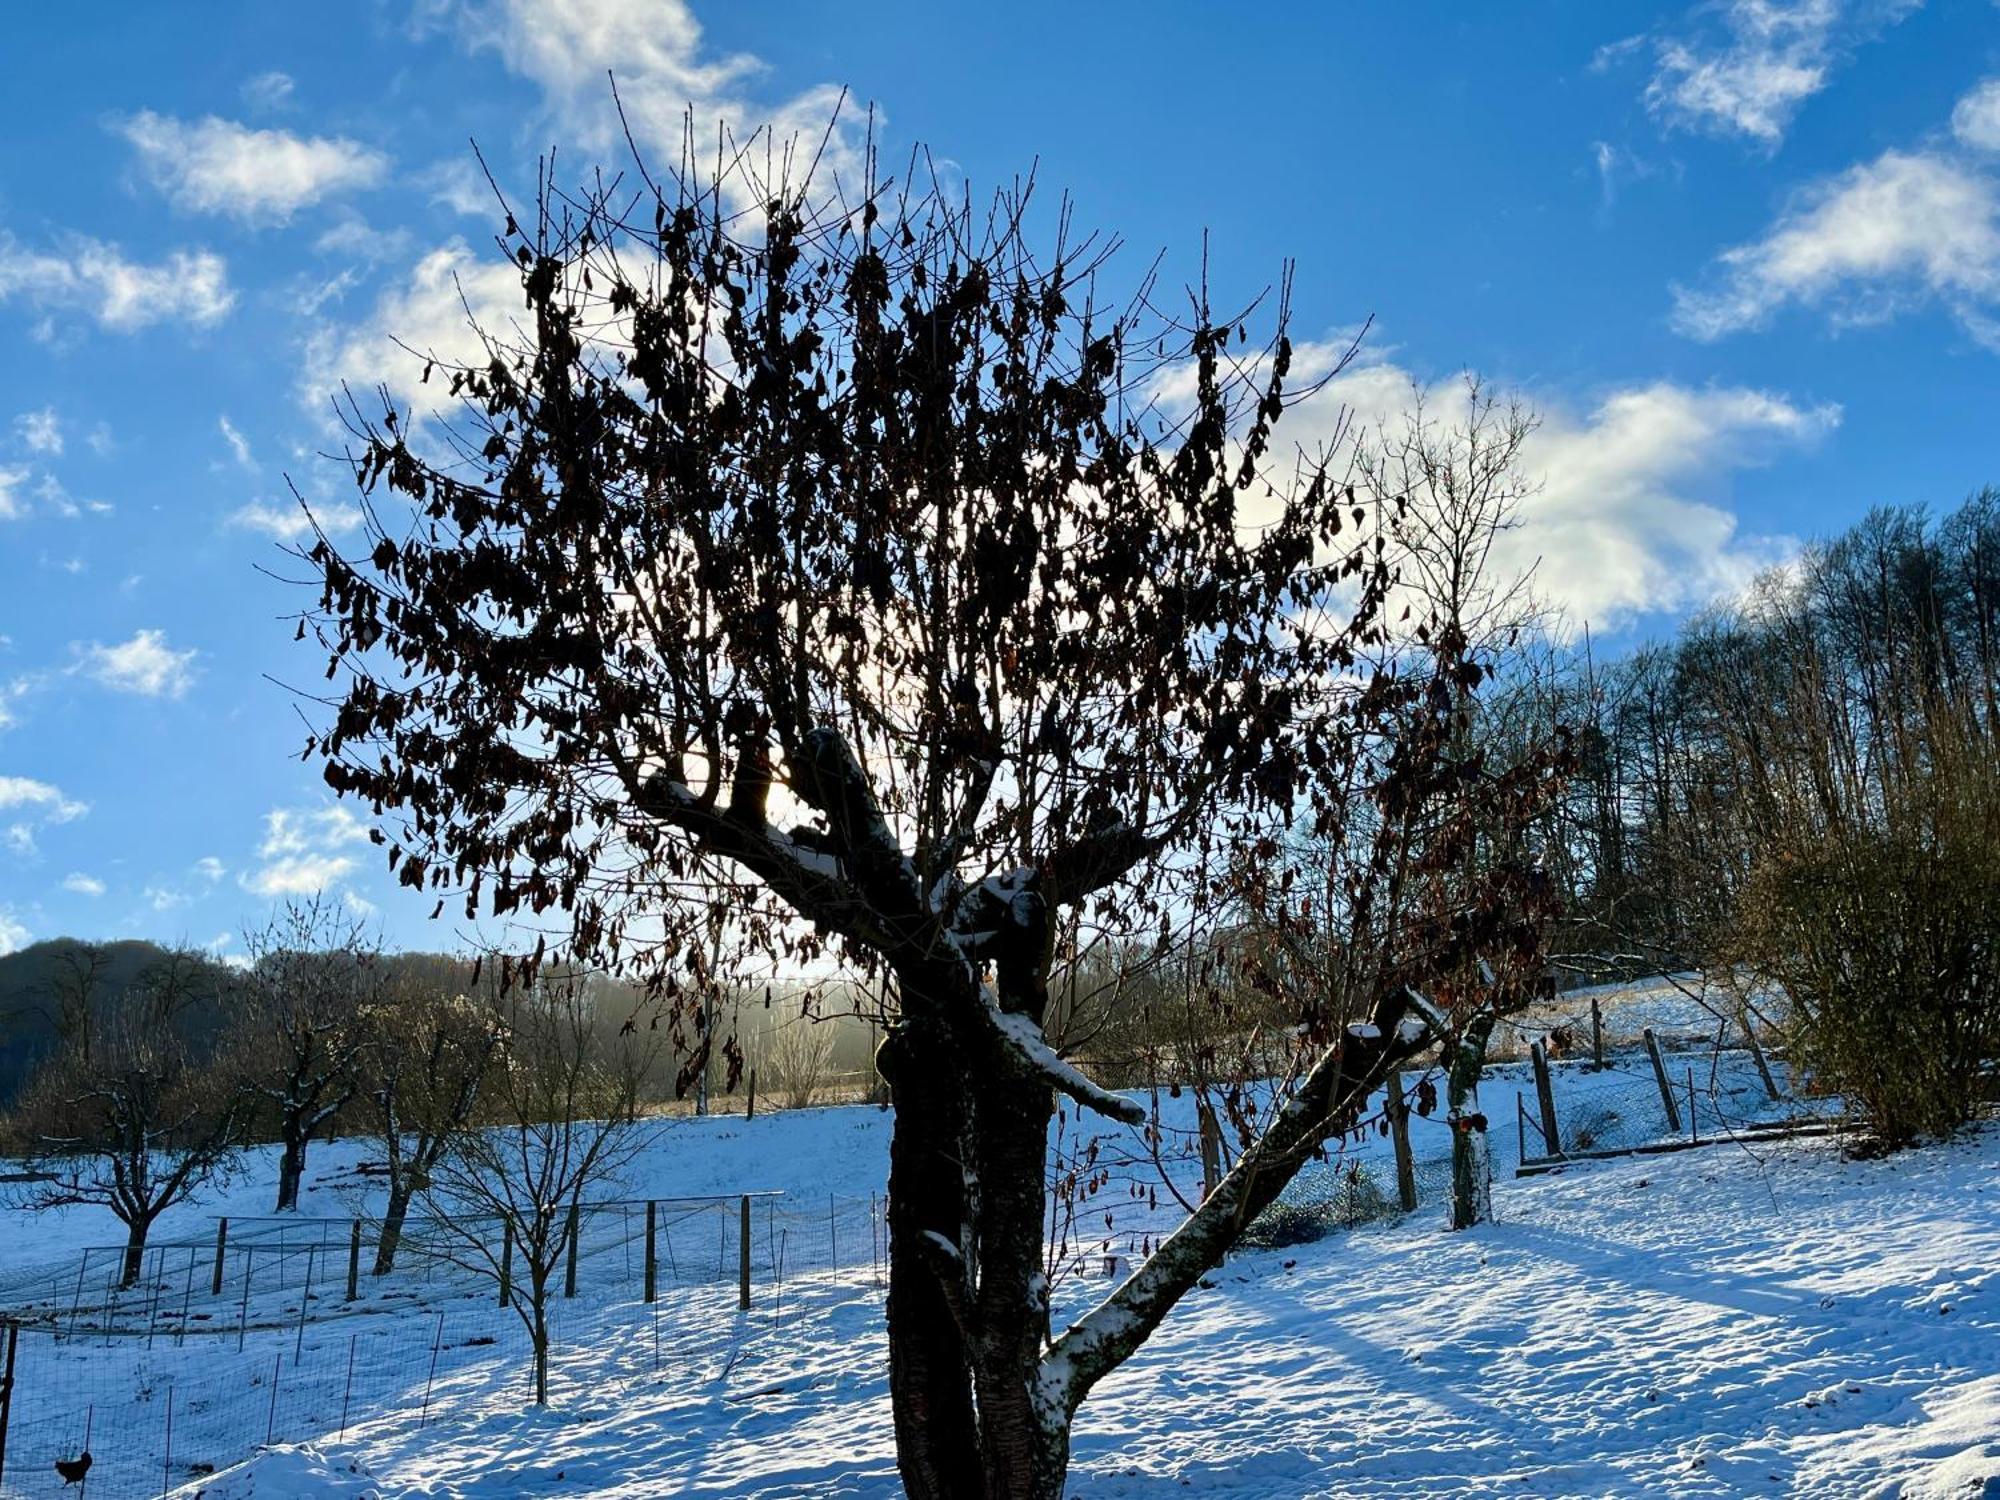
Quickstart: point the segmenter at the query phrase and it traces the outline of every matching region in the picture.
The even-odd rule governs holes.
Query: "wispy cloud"
[[[254,225],[287,223],[296,212],[336,194],[372,187],[385,178],[390,161],[380,152],[344,137],[303,137],[283,130],[252,127],[213,116],[189,122],[143,110],[115,127],[134,148],[142,170],[175,207],[191,212],[226,215]]]
[[[82,872],[72,872],[64,878],[61,884],[62,889],[71,893],[93,898],[102,897],[106,892],[107,886],[102,880]]]
[[[54,784],[22,776],[0,775],[0,813],[8,820],[0,828],[0,841],[17,855],[32,856],[37,852],[37,835],[42,829],[75,821],[89,813],[89,804],[65,794]]]
[[[193,684],[196,649],[176,650],[169,645],[162,630],[141,628],[129,640],[108,646],[93,642],[76,646],[80,659],[76,668],[109,689],[143,696],[178,698]]]
[[[223,258],[205,250],[176,250],[153,264],[128,259],[117,245],[81,235],[63,236],[52,249],[30,250],[9,232],[0,231],[0,302],[18,300],[47,313],[77,312],[110,331],[130,332],[163,322],[183,322],[203,327],[221,320],[235,303]]]
[[[1721,253],[1704,285],[1675,288],[1674,327],[1702,341],[1763,325],[1788,305],[1821,310],[1839,327],[1882,321],[1914,305],[1935,304],[1947,308],[1974,337],[2000,348],[1994,310],[2000,306],[2000,176],[1942,150],[1892,151],[1803,189],[1762,237]]]
[[[63,453],[65,444],[60,422],[53,407],[45,407],[39,410],[25,413],[16,418],[15,429],[19,441],[28,452],[49,457],[57,457]]]
[[[1670,127],[1745,137],[1768,149],[1776,149],[1804,102],[1827,87],[1834,71],[1852,50],[1919,7],[1922,0],[1727,0],[1696,12],[1708,24],[1684,35],[1661,38],[1656,43],[1656,68],[1644,94],[1649,111]],[[1630,51],[1635,38],[1616,45]],[[1607,50],[1599,60],[1613,61]]]
[[[312,894],[340,886],[356,867],[356,859],[340,851],[351,845],[369,840],[368,827],[342,806],[335,805],[309,809],[273,809],[265,817],[265,834],[258,851],[261,863],[240,878],[245,890],[269,898]]]

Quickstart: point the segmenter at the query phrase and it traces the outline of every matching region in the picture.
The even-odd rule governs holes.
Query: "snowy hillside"
[[[1073,1493],[1102,1500],[1194,1493],[1221,1496],[1978,1495],[2000,1487],[2000,1132],[1965,1143],[1876,1162],[1844,1162],[1831,1142],[1717,1147],[1673,1156],[1576,1166],[1554,1176],[1497,1184],[1497,1224],[1452,1236],[1432,1210],[1303,1246],[1237,1255],[1081,1411]],[[644,1315],[627,1296],[575,1316],[566,1330],[558,1410],[526,1411],[504,1315],[481,1296],[328,1326],[347,1350],[347,1327],[413,1324],[421,1346],[433,1308],[492,1320],[442,1377],[425,1427],[404,1410],[353,1419],[343,1440],[330,1415],[309,1451],[287,1445],[176,1490],[213,1497],[606,1495],[883,1496],[896,1493],[878,1295],[866,1259],[858,1270],[789,1277],[780,1314],[715,1312],[713,1341],[648,1365]],[[865,1192],[882,1181],[887,1118],[868,1108],[665,1125],[643,1164],[646,1192],[700,1193],[767,1185],[795,1195]],[[8,1224],[0,1251],[16,1275],[85,1233],[75,1216],[45,1225]],[[148,1355],[120,1346],[95,1357],[194,1389],[203,1355],[162,1338]],[[315,1211],[337,1213],[354,1148],[323,1149],[313,1172]],[[264,1208],[269,1163],[257,1161],[223,1205],[242,1213]],[[17,1472],[10,1455],[7,1494],[55,1493],[56,1477]],[[290,1360],[291,1335],[252,1332],[244,1359],[275,1345]],[[379,1359],[379,1381],[424,1380]]]

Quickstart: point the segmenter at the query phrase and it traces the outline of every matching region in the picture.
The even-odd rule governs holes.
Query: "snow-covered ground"
[[[1454,1236],[1434,1208],[1292,1249],[1239,1253],[1087,1402],[1078,1421],[1074,1494],[1101,1500],[1169,1495],[2000,1495],[2000,1130],[1878,1162],[1847,1162],[1829,1140],[1742,1146],[1574,1166],[1555,1176],[1496,1182],[1497,1223]],[[302,1335],[281,1325],[298,1294],[254,1314],[241,1357],[232,1338],[71,1341],[23,1335],[24,1398],[87,1369],[100,1432],[142,1407],[144,1432],[164,1427],[164,1387],[180,1402],[172,1473],[159,1454],[92,1474],[90,1495],[157,1494],[163,1477],[209,1497],[611,1495],[884,1496],[896,1493],[873,1246],[842,1216],[838,1256],[804,1253],[806,1221],[881,1190],[889,1119],[869,1107],[759,1117],[662,1122],[622,1190],[640,1198],[783,1189],[798,1241],[779,1294],[760,1232],[758,1304],[748,1316],[690,1272],[652,1309],[638,1303],[623,1240],[602,1239],[559,1328],[556,1410],[526,1408],[519,1332],[487,1293],[449,1285],[367,1297],[347,1318],[316,1304]],[[0,1278],[22,1285],[108,1238],[102,1218],[75,1212],[0,1220]],[[277,1436],[302,1441],[197,1479],[184,1466],[265,1414],[272,1365],[307,1376],[278,1407]],[[319,1149],[309,1168],[306,1212],[340,1216],[367,1206],[352,1143]],[[236,1184],[161,1226],[169,1239],[212,1235],[212,1212],[266,1213],[272,1164],[259,1154]],[[1498,1157],[1510,1157],[1519,1073],[1503,1069],[1485,1090]],[[54,1495],[58,1479],[10,1445],[6,1495]],[[1593,1082],[1605,1098],[1644,1074],[1559,1076],[1559,1106],[1582,1111]],[[427,1425],[416,1416],[437,1325],[448,1329]],[[337,1413],[344,1360],[360,1368],[344,1437]],[[71,1452],[81,1435],[73,1412],[42,1435]],[[1388,1144],[1372,1136],[1352,1151],[1380,1171]],[[1102,1280],[1071,1280],[1074,1300],[1102,1291]]]

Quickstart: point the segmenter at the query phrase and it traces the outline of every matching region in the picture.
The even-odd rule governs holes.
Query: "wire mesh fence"
[[[213,1242],[150,1247],[139,1282],[95,1295],[104,1252],[85,1256],[87,1297],[17,1309],[16,1360],[0,1452],[0,1500],[63,1494],[75,1474],[88,1493],[106,1497],[167,1495],[274,1442],[306,1441],[386,1422],[457,1422],[477,1402],[533,1400],[535,1357],[527,1317],[533,1288],[517,1281],[503,1307],[494,1274],[464,1253],[478,1225],[416,1225],[392,1272],[351,1300],[345,1294],[353,1228],[296,1221],[231,1225],[218,1259]],[[602,1396],[640,1382],[711,1380],[757,1361],[797,1322],[854,1302],[879,1305],[886,1272],[882,1201],[831,1197],[814,1203],[768,1195],[596,1205],[580,1216],[575,1296],[561,1271],[550,1281],[545,1300],[551,1402]]]

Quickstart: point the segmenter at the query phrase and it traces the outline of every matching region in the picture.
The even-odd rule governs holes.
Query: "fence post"
[[[314,1261],[317,1245],[308,1246],[304,1286],[301,1297],[295,1347],[295,1362],[302,1352],[303,1330],[306,1322],[314,1268]]]
[[[1591,1000],[1591,1009],[1593,1044],[1593,1058],[1595,1068],[1600,1071],[1604,1069],[1604,1046],[1601,1008],[1599,1000],[1594,994]]]
[[[267,1432],[265,1442],[267,1446],[272,1442],[275,1429],[275,1410],[281,1378],[282,1354],[280,1350],[274,1357],[274,1367],[272,1381],[272,1388],[267,1415]]]
[[[350,1351],[343,1391],[343,1400],[339,1437],[344,1438],[348,1417],[351,1394],[351,1387],[357,1335],[350,1335]]]
[[[10,1422],[19,1325],[10,1320],[6,1322],[4,1367],[0,1367],[0,1480],[4,1480],[7,1433]]]
[[[420,1415],[420,1431],[427,1423],[428,1407],[431,1396],[442,1338],[442,1332],[444,1321],[444,1314],[441,1310],[437,1316],[437,1323],[432,1353]]]
[[[568,1240],[567,1249],[564,1297],[572,1299],[576,1296],[580,1229],[580,1207],[573,1200],[568,1212],[567,1235]]]
[[[173,1383],[169,1381],[167,1389],[162,1483],[161,1496],[166,1496],[171,1486],[171,1449],[173,1426],[173,1404],[174,1390]]]
[[[514,1242],[513,1224],[509,1221],[503,1224],[503,1246],[499,1285],[499,1306],[511,1307],[511,1285]]]
[[[1687,1071],[1687,1082],[1689,1101],[1689,1126],[1691,1142],[1699,1145],[1697,1098],[1693,1071],[1691,1065]]]
[[[220,1297],[224,1279],[225,1253],[227,1240],[228,1218],[223,1216],[218,1223],[214,1263],[211,1281],[211,1297]]]
[[[1776,1102],[1780,1095],[1762,1049],[1757,1040],[1748,1012],[1744,1010],[1739,1012],[1739,1023],[1745,1036],[1747,1045],[1760,1076],[1768,1098]]]
[[[747,1086],[746,1120],[754,1119],[756,1095],[756,1071],[753,1067],[748,1073]]]
[[[346,1295],[346,1300],[350,1302],[357,1298],[360,1254],[362,1234],[362,1221],[357,1218],[352,1221],[350,1237]]]
[[[746,1310],[751,1307],[751,1199],[746,1193],[740,1199],[739,1236],[739,1309]]]
[[[242,1351],[244,1344],[244,1337],[247,1330],[247,1310],[250,1293],[252,1274],[254,1267],[254,1252],[255,1248],[254,1243],[246,1246],[244,1251],[245,1265],[242,1300],[239,1318],[239,1335],[238,1352]]]
[[[1667,1075],[1657,1038],[1652,1028],[1647,1027],[1641,1033],[1649,1055],[1671,1132],[1678,1134],[1682,1128],[1677,1103]]]
[[[1394,1150],[1399,1201],[1404,1212],[1414,1211],[1418,1203],[1413,1161],[1409,1138],[1409,1124],[1407,1102],[1404,1096],[1403,1071],[1399,1068],[1390,1074],[1387,1085],[1386,1108]],[[1205,1150],[1204,1175],[1208,1175]]]
[[[649,1305],[657,1300],[657,1201],[649,1200],[646,1206],[643,1301]]]
[[[1546,1151],[1549,1156],[1563,1155],[1559,1132],[1545,1040],[1537,1040],[1531,1047],[1530,1053],[1538,1100],[1541,1127],[1544,1138]]]

